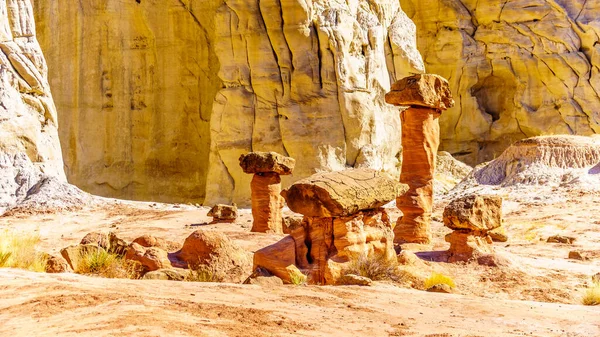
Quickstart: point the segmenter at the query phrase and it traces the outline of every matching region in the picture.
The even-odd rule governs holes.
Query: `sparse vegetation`
[[[451,288],[454,289],[456,286],[454,280],[450,277],[439,273],[433,272],[430,277],[425,280],[424,287],[425,289],[429,289],[433,287],[434,286],[443,284],[447,285]]]
[[[307,277],[304,273],[300,272],[289,272],[290,280],[292,284],[297,286],[304,285],[307,283]]]
[[[140,278],[142,270],[141,265],[137,262],[123,259],[119,255],[101,250],[95,250],[84,254],[81,258],[81,260],[77,267],[76,273],[83,274],[90,274],[108,278],[121,278],[136,279]]]
[[[5,230],[0,233],[0,268],[16,268],[39,272],[44,272],[47,259],[46,254],[36,251],[36,246],[40,240],[39,235],[35,234],[21,234]]]
[[[593,281],[591,286],[587,288],[582,299],[582,304],[590,306],[600,305],[600,280],[596,280],[595,275],[592,279],[592,281]]]
[[[185,280],[191,282],[221,282],[223,278],[216,273],[214,269],[207,265],[200,265],[198,266],[190,267],[190,272],[188,276],[187,276]]]
[[[353,274],[369,278],[374,281],[383,280],[388,280],[397,281],[401,279],[401,273],[399,273],[397,261],[396,259],[388,259],[383,253],[378,255],[372,256],[362,255],[356,259],[351,261],[346,269],[344,270],[343,274]]]

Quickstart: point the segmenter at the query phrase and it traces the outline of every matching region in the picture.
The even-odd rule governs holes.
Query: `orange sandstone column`
[[[262,232],[283,233],[282,218],[282,209],[284,204],[284,200],[281,196],[281,180],[280,175],[287,175],[291,174],[295,166],[295,159],[273,152],[253,152],[239,157],[240,165],[245,173],[254,174],[251,184],[251,190],[253,222],[252,232]]]
[[[407,110],[401,111],[403,159],[400,182],[407,184],[409,188],[408,192],[397,197],[397,206],[405,215],[399,219],[394,230],[396,243],[429,243],[431,239],[430,226],[433,201],[433,182],[437,152],[439,145],[439,117],[442,111],[451,108],[454,104],[447,80],[437,75],[425,74],[412,76],[395,83],[392,87],[392,91],[386,95],[386,102],[400,106],[408,106]]]

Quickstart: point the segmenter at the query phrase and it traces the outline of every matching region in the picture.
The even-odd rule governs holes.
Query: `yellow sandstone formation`
[[[457,103],[455,108],[449,110],[441,116],[441,149],[451,153],[470,165],[493,159],[516,140],[546,134],[565,134],[588,135],[600,132],[600,5],[599,1],[535,0],[517,1],[495,0],[478,1],[470,0],[435,1],[431,0],[401,0],[402,7],[418,26],[418,47],[423,56],[428,72],[439,74],[448,79]]]
[[[38,0],[35,7],[43,47],[48,53],[52,84],[62,124],[61,135],[68,175],[72,182],[93,193],[117,197],[163,201],[203,201],[207,204],[228,203],[249,205],[251,176],[244,174],[238,164],[239,155],[254,151],[272,151],[300,159],[293,177],[283,179],[284,186],[321,170],[337,170],[349,167],[367,167],[397,173],[400,124],[397,108],[386,104],[383,97],[394,80],[424,71],[422,59],[416,48],[416,29],[395,0],[366,1],[300,0],[212,0],[118,1],[82,2],[77,6],[66,0]]]

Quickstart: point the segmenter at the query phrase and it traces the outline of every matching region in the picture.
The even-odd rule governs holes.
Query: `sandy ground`
[[[449,232],[440,222],[445,200],[437,202],[433,225],[434,243],[429,246],[403,247],[418,253],[421,260],[414,271],[426,278],[433,270],[454,277],[457,287],[455,295],[435,294],[413,289],[403,289],[391,283],[378,283],[373,287],[307,287],[285,286],[264,288],[246,285],[151,281],[112,280],[68,274],[54,276],[0,268],[0,336],[215,336],[346,336],[350,334],[380,336],[541,336],[600,336],[600,308],[577,305],[592,276],[600,271],[600,194],[584,194],[568,191],[549,191],[545,197],[515,193],[506,196],[504,215],[510,242],[494,244],[496,251],[508,264],[495,268],[469,264],[451,264],[435,261],[437,256],[449,246],[442,238]],[[250,233],[251,215],[249,210],[241,210],[241,217],[234,223],[211,224],[206,214],[209,208],[179,205],[111,201],[108,206],[69,213],[0,217],[0,229],[39,233],[42,239],[40,250],[56,254],[61,248],[77,243],[87,233],[93,231],[115,231],[128,241],[147,233],[180,243],[196,229],[222,231],[245,249],[252,252],[279,240],[283,235]],[[546,243],[547,237],[556,234],[569,235],[578,238],[574,245]],[[590,258],[586,261],[568,260],[569,250],[579,250]],[[390,209],[393,219],[400,214]]]

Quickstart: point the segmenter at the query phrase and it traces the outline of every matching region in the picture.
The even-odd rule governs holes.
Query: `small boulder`
[[[146,248],[153,247],[159,248],[168,252],[173,251],[180,249],[180,244],[173,242],[160,238],[155,237],[151,235],[144,235],[137,238],[132,242],[138,244]]]
[[[346,274],[341,277],[338,282],[339,285],[348,285],[367,286],[371,286],[373,281],[370,278],[357,275],[353,274]]]
[[[148,272],[141,278],[147,280],[164,280],[179,281],[183,281],[187,278],[189,274],[189,270],[187,270],[176,268],[171,269],[161,269],[153,271]]]
[[[207,216],[213,217],[213,221],[217,222],[220,221],[235,221],[238,217],[238,209],[236,205],[216,204],[218,205],[213,206],[211,210],[208,212]]]
[[[62,273],[71,272],[72,270],[68,262],[61,256],[48,256],[46,265],[45,270],[48,273]]]
[[[452,293],[452,289],[449,285],[445,284],[437,284],[427,289],[427,292],[444,293],[448,294]]]
[[[104,249],[94,244],[86,244],[84,245],[76,245],[70,246],[65,248],[60,251],[61,255],[75,272],[79,271],[79,265],[83,256],[93,253],[98,253],[105,250]]]
[[[91,232],[84,236],[80,243],[82,245],[91,244],[96,245],[104,249],[104,250],[108,250],[110,246],[110,243],[108,234],[99,232]]]
[[[486,232],[497,228],[502,225],[502,198],[497,196],[469,195],[453,200],[444,210],[443,216],[444,218],[444,225],[449,228],[455,230],[481,231]]]
[[[399,264],[402,265],[412,265],[416,264],[420,260],[415,253],[411,252],[412,251],[403,250],[398,254],[397,259]]]
[[[569,244],[573,244],[576,240],[576,238],[574,237],[559,235],[555,235],[553,236],[552,236],[547,239],[547,243],[556,243]]]
[[[582,252],[576,251],[570,251],[568,257],[570,259],[584,261],[588,259]]]
[[[250,174],[265,173],[276,173],[280,175],[288,175],[292,174],[295,164],[295,159],[273,152],[252,152],[245,155],[240,156],[239,163],[244,173]]]
[[[166,269],[171,268],[171,264],[168,258],[168,253],[160,248],[154,247],[150,247],[146,248],[136,243],[131,243],[125,255],[125,259],[140,262],[146,272],[151,271],[162,269]]]
[[[119,237],[116,233],[112,232],[111,231],[108,235],[110,246],[110,252],[119,255],[125,255],[126,252],[129,245],[126,241]]]

